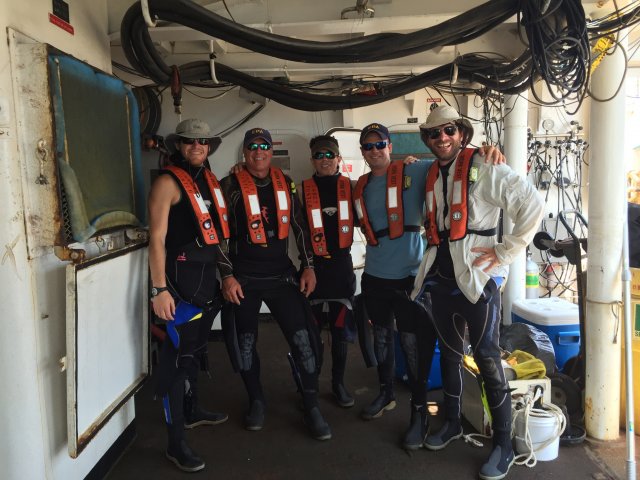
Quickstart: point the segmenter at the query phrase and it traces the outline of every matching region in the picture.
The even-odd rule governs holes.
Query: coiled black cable
[[[589,47],[585,15],[579,0],[554,0],[551,8],[542,0],[492,0],[439,25],[408,34],[384,33],[335,42],[319,42],[289,38],[260,31],[232,22],[188,0],[149,0],[151,14],[164,21],[176,22],[240,46],[271,56],[301,62],[323,63],[346,62],[354,63],[379,61],[410,55],[436,47],[466,42],[486,32],[518,12],[528,46],[519,57],[512,61],[471,54],[459,57],[453,62],[425,73],[375,85],[377,96],[363,96],[354,94],[348,89],[341,94],[308,93],[278,82],[253,77],[216,62],[216,75],[219,81],[240,86],[292,108],[310,111],[349,109],[380,103],[428,86],[446,85],[456,64],[459,81],[476,82],[486,89],[505,94],[520,94],[542,77],[555,101],[583,97],[588,83],[589,68]],[[160,85],[169,83],[172,71],[155,49],[142,15],[140,4],[136,2],[125,14],[121,28],[122,47],[131,66]],[[182,80],[186,85],[211,86],[209,61],[201,61],[179,67]],[[613,20],[608,20],[604,26],[613,29]]]

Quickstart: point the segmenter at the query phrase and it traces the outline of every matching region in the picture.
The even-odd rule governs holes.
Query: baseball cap
[[[249,144],[253,143],[256,139],[260,138],[264,140],[269,144],[272,145],[272,138],[270,133],[268,130],[261,128],[252,128],[246,132],[244,138],[243,143],[243,147],[247,148]]]
[[[390,137],[389,131],[384,125],[377,123],[371,123],[363,128],[360,135],[360,139],[359,141],[361,145],[368,134],[373,132],[378,133],[383,140],[388,140]]]
[[[333,152],[336,156],[340,156],[339,146],[337,141],[334,137],[326,136],[325,137],[321,137],[316,140],[312,140],[310,147],[311,153],[312,155],[320,151],[325,150]]]

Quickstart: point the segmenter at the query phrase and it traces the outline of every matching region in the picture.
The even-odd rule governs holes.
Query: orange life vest
[[[208,245],[212,245],[219,244],[219,238],[209,212],[204,202],[201,194],[195,182],[185,170],[176,166],[171,165],[164,168],[168,171],[171,172],[185,193],[190,203],[201,239]],[[223,237],[226,239],[230,237],[230,232],[228,222],[227,206],[218,181],[214,174],[207,168],[203,168],[205,179],[213,200],[216,211],[219,219]]]
[[[451,196],[451,203],[449,207],[450,229],[448,233],[451,241],[459,240],[467,236],[468,210],[469,176],[473,156],[477,150],[465,148],[458,155],[453,176],[453,190]],[[426,197],[425,195],[427,220],[425,227],[429,245],[439,245],[441,240],[438,230],[436,214],[437,210],[434,188],[440,172],[440,165],[436,160],[431,166],[427,174],[426,183]],[[481,233],[483,232],[469,231],[469,233]]]
[[[325,256],[329,254],[327,247],[322,218],[322,214],[320,196],[316,182],[313,178],[303,181],[303,187],[306,211],[311,234],[311,238],[314,254],[318,256]],[[351,186],[350,181],[347,177],[340,175],[337,180],[338,235],[339,245],[340,248],[347,248],[351,246],[353,241],[353,217],[351,211]]]
[[[238,180],[243,198],[247,219],[248,230],[252,243],[257,244],[266,244],[267,240],[261,215],[261,209],[258,197],[257,188],[251,175],[247,170],[243,170],[235,174]],[[278,225],[278,239],[286,239],[288,236],[290,220],[290,193],[285,176],[281,170],[271,166],[270,173],[276,201]]]
[[[378,245],[378,237],[388,235],[391,240],[402,236],[405,230],[403,208],[403,196],[402,198],[404,174],[403,176],[404,164],[402,161],[395,161],[390,163],[387,169],[387,179],[386,200],[388,228],[375,232],[371,226],[366,209],[363,197],[365,188],[369,179],[370,173],[362,176],[358,180],[353,194],[356,211],[359,218],[361,227],[369,245],[374,246]],[[418,231],[420,227],[414,226],[407,226],[409,230]]]

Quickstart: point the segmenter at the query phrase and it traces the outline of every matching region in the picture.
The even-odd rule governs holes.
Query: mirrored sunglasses
[[[448,136],[452,136],[458,131],[458,127],[454,125],[448,125],[442,128],[433,128],[424,130],[426,136],[430,139],[436,139],[440,137],[442,130]]]
[[[263,143],[259,144],[255,143],[251,143],[246,147],[251,151],[255,151],[259,149],[265,151],[269,150],[271,149],[271,145],[267,143]]]
[[[209,145],[211,140],[208,138],[193,138],[181,137],[181,143],[188,145],[193,145],[196,141],[201,145],[205,146]]]
[[[378,150],[382,150],[386,148],[388,146],[388,142],[386,141],[377,141],[379,142],[369,143],[365,143],[361,145],[362,149],[366,151],[371,151],[374,147]]]
[[[329,151],[325,152],[315,152],[312,156],[312,158],[316,160],[320,160],[326,157],[328,159],[333,159],[337,156],[333,152]]]

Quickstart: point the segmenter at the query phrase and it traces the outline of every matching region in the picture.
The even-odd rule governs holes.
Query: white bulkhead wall
[[[0,360],[3,364],[0,393],[0,426],[4,439],[0,455],[0,479],[83,479],[132,420],[134,416],[133,400],[114,416],[77,459],[71,459],[67,452],[66,415],[66,374],[60,371],[58,360],[65,355],[65,264],[49,251],[34,259],[29,259],[27,254],[24,209],[25,189],[30,187],[22,183],[22,156],[30,152],[20,152],[17,146],[20,129],[28,129],[29,125],[18,124],[13,100],[20,98],[20,93],[13,90],[10,48],[6,39],[0,42],[0,173],[0,259],[0,299],[3,333],[0,337]],[[49,22],[52,5],[51,0],[0,0],[0,30],[3,36],[17,32],[38,42],[47,43],[58,49],[107,72],[111,71],[107,22],[107,1],[70,2],[70,22],[75,31],[72,35]]]

